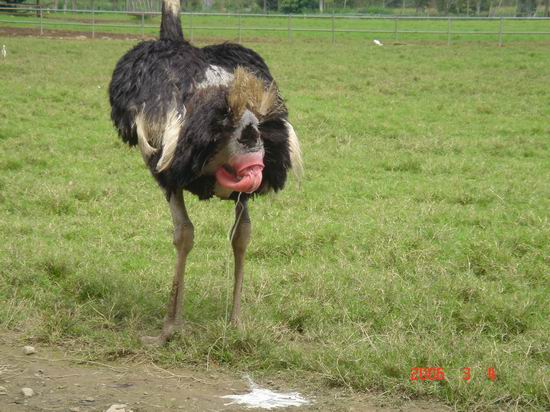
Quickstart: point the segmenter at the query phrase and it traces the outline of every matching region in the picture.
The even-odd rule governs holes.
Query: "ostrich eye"
[[[232,124],[230,116],[224,116],[224,117],[221,122],[221,125],[224,127],[228,127]]]

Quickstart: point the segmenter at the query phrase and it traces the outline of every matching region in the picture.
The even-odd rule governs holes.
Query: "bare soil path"
[[[81,361],[53,348],[36,346],[36,354],[26,355],[22,352],[23,342],[4,337],[0,339],[0,412],[53,411],[77,412],[106,411],[114,404],[126,404],[126,411],[223,411],[256,410],[237,405],[227,405],[231,401],[220,397],[224,395],[247,393],[249,388],[246,379],[224,372],[177,368],[166,370],[150,362],[121,363]],[[375,397],[326,390],[319,394],[308,393],[308,389],[289,387],[277,382],[258,383],[273,390],[302,392],[308,399],[315,400],[311,405],[277,410],[292,411],[397,411],[445,410],[443,405],[425,402],[408,402],[396,408],[380,406]],[[35,395],[25,398],[21,388],[31,388]]]

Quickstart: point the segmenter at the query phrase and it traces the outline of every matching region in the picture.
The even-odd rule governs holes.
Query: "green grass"
[[[386,41],[395,40],[396,23],[394,19],[363,19],[335,18],[334,23],[330,16],[305,18],[300,16],[292,16],[290,22],[287,17],[261,17],[244,15],[240,18],[235,15],[222,16],[184,15],[182,19],[185,35],[189,37],[224,38],[238,39],[240,34],[242,39],[295,40],[305,39],[312,40],[324,39],[329,43],[332,39],[333,24],[336,41],[369,41],[376,38]],[[143,31],[144,36],[157,36],[160,20],[158,16],[145,19],[142,30],[140,17],[121,14],[101,13],[93,16],[95,28],[92,27],[92,15],[79,13],[52,13],[44,15],[43,21],[45,34],[50,30],[62,30],[77,31],[91,34],[94,29],[96,33],[141,35]],[[423,20],[406,19],[397,21],[398,40],[412,42],[447,41],[449,27],[447,19],[433,20]],[[477,41],[499,42],[500,20],[454,20],[451,25],[451,42]],[[503,20],[503,43],[530,41],[550,41],[550,20]],[[40,19],[33,14],[21,15],[10,15],[2,14],[0,18],[0,27],[11,28],[29,28],[39,29]],[[350,30],[359,30],[364,32],[347,32]],[[289,36],[289,23],[291,32]],[[239,24],[241,28],[239,35]]]
[[[118,41],[63,41],[23,38],[1,38],[9,57],[0,63],[3,82],[0,107],[0,326],[103,360],[133,354],[169,364],[219,365],[270,377],[274,374],[302,379],[320,388],[326,385],[383,392],[388,399],[434,397],[463,410],[501,408],[548,409],[550,380],[549,232],[550,188],[550,99],[548,94],[550,55],[545,45],[527,44],[498,48],[487,45],[366,47],[352,42],[331,47],[323,41],[251,44],[267,59],[286,99],[305,154],[306,176],[300,189],[293,181],[279,196],[260,199],[252,203],[253,238],[248,255],[243,304],[244,331],[225,328],[224,317],[232,280],[227,271],[230,250],[226,235],[232,219],[232,206],[224,201],[199,202],[190,196],[186,198],[195,228],[195,247],[189,259],[184,308],[187,329],[163,350],[147,351],[138,344],[138,336],[160,329],[169,291],[174,261],[168,207],[137,152],[120,144],[110,124],[107,87],[115,62],[133,43]],[[410,383],[411,367],[443,367],[448,380],[441,382]],[[473,370],[470,384],[460,380],[464,366]],[[497,379],[494,383],[485,378],[488,367],[495,367]]]

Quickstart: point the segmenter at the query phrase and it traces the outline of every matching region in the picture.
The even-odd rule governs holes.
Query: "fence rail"
[[[550,17],[437,17],[425,16],[315,15],[254,14],[224,13],[182,12],[181,16],[187,36],[193,39],[195,32],[231,31],[238,35],[238,41],[242,41],[243,32],[287,33],[288,41],[293,41],[293,33],[318,33],[331,34],[332,43],[336,42],[336,34],[387,34],[395,41],[411,35],[446,35],[447,43],[451,44],[454,36],[493,36],[501,47],[505,36],[539,36],[550,39]],[[158,31],[158,25],[146,24],[146,21],[160,16],[160,12],[113,11],[83,9],[66,12],[62,10],[38,7],[19,7],[15,10],[10,7],[0,7],[0,28],[4,27],[39,26],[41,35],[48,29],[76,28],[81,27],[94,38],[99,30],[120,29],[117,33],[145,35],[146,30]],[[526,30],[505,31],[505,26],[512,23],[516,24],[522,22],[536,22],[543,25],[543,30],[534,31]],[[432,23],[439,28],[426,29],[416,28],[407,28],[402,26],[412,22],[423,24]],[[243,24],[244,19],[272,21],[271,27]],[[236,24],[228,25],[212,25],[205,22],[216,19],[224,18],[233,19]],[[457,29],[455,24],[463,22],[477,24],[475,29]],[[299,27],[304,22],[321,22],[325,27]],[[381,23],[385,27],[354,27],[358,22],[366,25],[373,22]],[[88,17],[85,21],[74,19],[75,14]],[[492,23],[497,25],[493,31],[485,28]],[[122,16],[128,21],[119,22]],[[200,17],[203,23],[195,23]],[[273,27],[275,21],[281,27]]]

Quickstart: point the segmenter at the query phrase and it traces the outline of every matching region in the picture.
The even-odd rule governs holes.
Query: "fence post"
[[[334,45],[335,41],[335,18],[334,11],[333,9],[332,18],[332,42]]]
[[[41,7],[40,10],[40,35],[43,35],[43,12]]]
[[[291,42],[292,42],[291,27],[291,14],[289,14],[288,17],[288,41]]]
[[[503,17],[500,17],[499,32],[499,47],[502,47],[503,39]]]
[[[448,45],[451,45],[451,17],[448,17]]]
[[[396,16],[394,19],[394,38],[396,42],[398,39],[398,19]]]
[[[92,0],[92,38],[95,38],[95,2],[96,1]]]
[[[190,19],[190,40],[193,41],[193,11],[191,11],[189,15]]]
[[[141,17],[141,36],[143,40],[144,37],[144,12],[142,12]]]
[[[238,43],[240,44],[242,41],[242,28],[241,17],[241,13],[239,10],[238,19]]]

